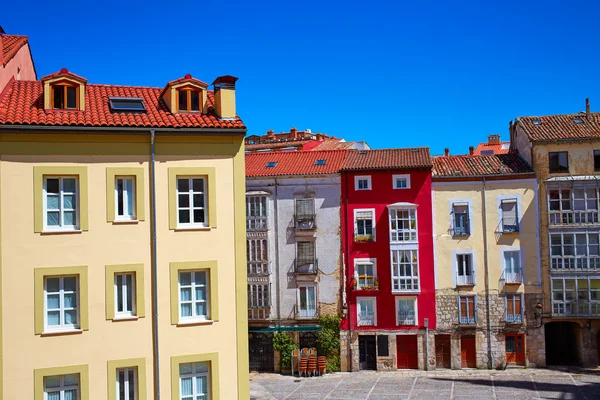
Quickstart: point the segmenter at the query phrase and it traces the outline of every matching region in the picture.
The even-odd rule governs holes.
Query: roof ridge
[[[329,149],[325,150],[306,150],[288,151],[266,152],[254,152],[247,155],[264,155],[264,156],[276,154],[278,155],[281,154],[289,154],[287,155],[296,154],[310,154],[334,152],[342,152],[353,151],[350,149]],[[251,146],[253,145],[249,145],[247,146]]]

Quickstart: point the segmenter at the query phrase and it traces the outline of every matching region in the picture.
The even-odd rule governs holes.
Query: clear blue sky
[[[486,140],[488,134],[499,132],[506,141],[508,121],[517,116],[575,112],[584,110],[585,97],[591,97],[592,110],[600,110],[600,22],[600,2],[591,0],[573,1],[388,1],[225,1],[147,1],[94,1],[95,5],[69,2],[3,2],[0,23],[8,33],[29,35],[39,78],[64,67],[87,78],[89,82],[163,87],[166,82],[189,73],[209,83],[218,75],[231,74],[239,77],[237,95],[238,111],[251,133],[263,134],[269,129],[286,132],[290,127],[307,128],[352,140],[365,140],[374,148],[420,146],[430,146],[433,154],[439,154],[448,146],[453,154],[466,153],[469,145]]]

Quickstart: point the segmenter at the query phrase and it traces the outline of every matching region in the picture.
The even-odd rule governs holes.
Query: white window
[[[376,326],[376,299],[373,297],[357,297],[357,322],[358,326]]]
[[[179,293],[180,315],[180,319],[185,320],[209,320],[208,282],[208,275],[207,271],[186,271],[179,273]]]
[[[137,385],[137,368],[119,368],[116,372],[116,400],[138,400],[138,396],[137,394],[138,390]]]
[[[417,317],[417,308],[416,304],[417,300],[415,297],[396,297],[396,325],[417,325],[418,320]]]
[[[459,306],[459,323],[461,324],[472,325],[476,324],[476,296],[472,295],[466,296],[459,296],[458,300]]]
[[[453,202],[452,207],[451,235],[456,236],[465,235],[469,235],[470,233],[469,208],[469,204],[464,202],[454,203]]]
[[[374,241],[375,235],[375,228],[374,219],[375,209],[369,209],[367,210],[363,209],[358,209],[354,211],[355,219],[355,242],[359,242]]]
[[[501,201],[501,211],[502,215],[501,226],[501,232],[510,233],[519,232],[519,227],[517,199],[506,199]]]
[[[370,260],[368,261],[361,261],[355,260],[356,264],[354,277],[356,281],[357,289],[376,289],[376,268],[374,262]]]
[[[247,260],[248,266],[247,273],[250,275],[263,275],[269,273],[268,266],[268,252],[267,239],[247,239]]]
[[[393,175],[393,189],[406,189],[410,188],[410,175]]]
[[[199,177],[190,177],[180,178],[177,178],[177,202],[178,226],[183,227],[207,227],[206,215],[206,179]]]
[[[246,222],[247,230],[267,230],[267,195],[258,195],[256,196],[246,196],[246,208],[247,206],[246,215]]]
[[[418,266],[418,251],[415,249],[403,249],[401,250],[392,250],[391,253],[392,275],[392,292],[419,291]]]
[[[585,183],[583,187],[569,188],[562,188],[557,185],[552,185],[548,192],[548,197],[549,217],[551,225],[561,225],[582,224],[599,223],[599,217],[600,201],[599,188],[596,183]]]
[[[74,177],[44,177],[44,212],[45,216],[44,221],[46,230],[78,230],[78,178]]]
[[[550,234],[551,258],[551,269],[562,270],[600,270],[600,238],[598,233],[582,232],[580,233],[562,233]]]
[[[80,391],[79,386],[79,374],[69,374],[65,375],[49,376],[44,378],[44,400],[78,400]]]
[[[456,286],[469,286],[475,284],[475,274],[473,258],[473,253],[459,253],[455,255],[456,275]]]
[[[391,242],[417,242],[417,232],[416,209],[412,208],[404,209],[390,209],[390,220]]]
[[[355,176],[355,190],[371,190],[372,186],[371,185],[371,176]]]
[[[132,316],[136,314],[135,307],[135,273],[119,273],[115,274],[114,283],[115,287],[114,292],[115,297],[114,301],[115,305],[115,318]]]
[[[210,383],[209,362],[197,362],[195,363],[183,363],[179,365],[180,383],[180,400],[203,400],[210,399]]]
[[[519,250],[509,250],[503,252],[504,262],[504,278],[507,283],[522,283],[521,259],[521,255]]]
[[[115,177],[115,195],[116,213],[115,220],[136,220],[135,208],[135,177]]]
[[[315,198],[299,198],[295,200],[295,225],[296,229],[312,229],[316,228],[315,221]]]
[[[551,278],[552,302],[552,313],[555,315],[571,315],[585,317],[600,317],[600,278],[595,276],[594,277],[582,276],[584,277]]]
[[[62,276],[60,277],[45,277],[44,281],[45,305],[45,329],[49,331],[56,330],[78,329],[78,276]]]
[[[316,294],[316,286],[312,285],[306,285],[298,287],[298,304],[299,314],[298,312],[300,318],[313,318],[317,316],[317,312],[316,305],[317,301]]]

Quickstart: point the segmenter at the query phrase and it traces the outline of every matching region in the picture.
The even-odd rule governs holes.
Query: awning
[[[314,332],[321,331],[322,327],[319,325],[308,325],[304,326],[282,326],[276,327],[278,326],[260,327],[249,327],[249,332],[275,332],[279,331],[286,332]]]

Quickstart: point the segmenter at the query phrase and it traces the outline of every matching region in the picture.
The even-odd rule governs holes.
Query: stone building
[[[599,362],[598,350],[600,346],[600,148],[600,113],[592,113],[586,100],[586,111],[580,113],[533,117],[518,117],[510,127],[512,149],[518,152],[534,169],[539,187],[538,201],[540,213],[539,223],[543,288],[542,317],[543,326],[534,338],[540,351],[540,365],[568,365],[597,366]]]
[[[452,156],[446,148],[446,155],[433,158],[433,187],[437,322],[433,350],[436,368],[501,368],[508,364],[537,365],[539,359],[535,345],[529,345],[532,336],[538,334],[539,319],[535,318],[536,304],[540,301],[541,283],[537,229],[537,185],[533,171],[517,154],[474,155],[472,146],[470,154]]]
[[[273,371],[276,367],[271,339],[273,330],[290,332],[300,347],[315,347],[316,332],[320,330],[317,319],[324,314],[338,315],[341,311],[340,290],[341,259],[340,242],[340,212],[341,192],[339,171],[348,152],[344,150],[308,151],[255,153],[246,155],[247,242],[248,268],[248,307],[250,346],[250,370]]]

